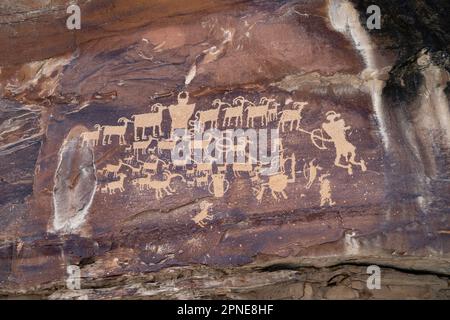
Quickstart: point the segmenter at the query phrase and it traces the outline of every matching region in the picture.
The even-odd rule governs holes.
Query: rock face
[[[51,298],[228,298],[287,299],[449,298],[450,116],[447,84],[449,80],[448,22],[443,13],[446,5],[418,1],[405,3],[410,10],[380,0],[382,29],[371,31],[365,25],[367,3],[340,0],[320,1],[141,1],[103,0],[81,3],[81,30],[66,29],[66,1],[6,1],[0,5],[1,42],[0,59],[0,238],[0,295]],[[381,290],[367,288],[367,266],[376,264],[381,268]],[[73,288],[71,269],[81,276],[81,287]],[[411,8],[424,11],[419,18]],[[412,20],[417,23],[409,28],[404,26]]]

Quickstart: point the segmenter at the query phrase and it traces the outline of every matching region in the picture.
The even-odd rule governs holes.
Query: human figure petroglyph
[[[192,116],[194,112],[195,107],[195,103],[193,104],[188,104],[189,98],[189,93],[184,91],[178,94],[178,103],[175,105],[170,105],[168,108],[172,122],[171,129],[171,134],[177,129],[183,129],[188,130],[189,120]]]
[[[306,185],[306,189],[309,189],[312,185],[317,177],[318,171],[324,169],[314,163],[316,160],[316,159],[312,159],[307,165],[305,162],[303,169],[303,173],[305,178],[308,180]]]
[[[115,194],[116,191],[122,192],[125,191],[124,185],[124,181],[126,177],[127,176],[123,173],[119,173],[117,176],[119,177],[119,180],[117,181],[108,182],[105,186],[101,188],[101,193],[104,193]]]
[[[344,168],[348,170],[348,174],[353,174],[352,165],[358,165],[364,173],[367,169],[364,160],[356,161],[356,147],[347,140],[346,136],[346,132],[352,128],[350,126],[346,126],[344,119],[335,120],[342,116],[334,111],[329,111],[325,114],[328,121],[322,124],[322,128],[325,132],[330,138],[331,142],[333,142],[336,151],[336,155],[334,163],[336,166]],[[340,159],[345,158],[346,163],[342,163]]]
[[[97,170],[97,173],[105,175],[106,174],[113,173],[113,177],[116,178],[117,178],[118,173],[124,163],[123,162],[120,158],[117,165],[112,164],[108,164],[104,167],[101,169]]]
[[[293,105],[293,109],[287,109],[282,111],[278,113],[280,116],[278,127],[283,133],[285,130],[285,126],[287,123],[290,127],[290,131],[294,130],[294,123],[296,123],[295,131],[296,129],[297,131],[300,127],[300,122],[302,118],[301,114],[304,108],[308,103],[309,102],[294,102]]]
[[[277,201],[280,201],[280,196],[285,199],[288,199],[288,197],[285,190],[289,183],[294,183],[295,179],[296,169],[295,171],[296,164],[296,160],[294,152],[290,157],[285,159],[291,161],[291,167],[290,178],[283,170],[273,175],[269,176],[269,180],[265,183],[261,183],[259,187],[253,187],[253,191],[256,192],[256,197],[259,203],[261,202],[266,189],[270,189],[272,197]]]
[[[132,121],[124,117],[122,117],[118,119],[118,124],[122,123],[122,125],[118,126],[102,126],[103,132],[103,138],[102,145],[111,144],[112,142],[112,137],[114,136],[118,136],[120,145],[124,145],[126,144],[125,137],[126,130],[128,123],[132,123]]]
[[[88,145],[97,146],[100,137],[100,133],[102,128],[99,124],[97,124],[93,127],[97,130],[94,131],[82,132],[80,136],[81,136],[82,140],[82,144],[83,146]]]
[[[159,200],[163,198],[164,196],[164,192],[168,195],[172,195],[175,191],[175,190],[171,188],[170,184],[173,179],[177,177],[181,177],[182,181],[186,182],[186,179],[180,174],[173,173],[167,170],[165,170],[163,174],[164,180],[151,180],[148,185],[149,187],[150,188],[155,190],[156,198]]]
[[[192,219],[196,224],[203,228],[207,225],[205,221],[211,221],[213,218],[213,216],[209,214],[209,210],[212,206],[212,204],[207,202],[208,201],[204,201],[200,202],[200,207],[201,211],[195,215]]]
[[[327,173],[328,174],[324,174],[319,177],[320,187],[320,206],[326,206],[324,205],[332,206],[336,203],[332,200],[331,195],[331,185],[330,180],[326,178],[331,175]]]
[[[134,133],[135,141],[144,140],[148,138],[145,134],[146,129],[151,129],[153,136],[161,135],[161,129],[163,118],[163,110],[167,110],[167,107],[162,105],[161,103],[157,103],[151,106],[151,113],[140,114],[130,116],[133,120],[134,126]],[[141,129],[141,137],[138,136],[138,129]]]

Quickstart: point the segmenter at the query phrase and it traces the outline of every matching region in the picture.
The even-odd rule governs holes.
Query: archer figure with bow
[[[329,142],[333,143],[336,151],[336,155],[334,165],[340,167],[347,169],[349,175],[353,175],[353,165],[359,166],[363,172],[367,170],[366,165],[364,160],[356,161],[356,147],[347,140],[346,132],[352,128],[346,125],[344,119],[342,119],[340,114],[333,111],[327,111],[326,116],[327,122],[324,122],[321,129],[316,129],[310,132],[300,128],[299,131],[309,134],[314,145],[321,150],[326,150],[327,148],[323,142]],[[328,139],[323,136],[324,131],[329,137]],[[342,157],[345,161],[342,162]]]

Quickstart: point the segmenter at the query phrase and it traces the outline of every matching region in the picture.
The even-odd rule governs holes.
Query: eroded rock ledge
[[[364,21],[367,1],[161,1],[79,1],[82,12],[82,30],[66,30],[66,1],[4,1],[0,6],[0,127],[0,296],[60,299],[161,298],[351,299],[386,298],[449,298],[450,116],[448,101],[449,61],[447,5],[426,1],[408,1],[401,5],[376,0],[382,11],[382,30],[367,31]],[[175,128],[194,129],[194,119],[204,119],[205,129],[278,129],[282,146],[277,158],[282,166],[270,176],[261,175],[262,163],[239,166],[178,165],[172,159],[170,134]],[[368,290],[366,267],[374,263],[382,268],[382,290]],[[67,290],[68,266],[80,268],[81,290]],[[250,145],[241,152],[250,154]]]

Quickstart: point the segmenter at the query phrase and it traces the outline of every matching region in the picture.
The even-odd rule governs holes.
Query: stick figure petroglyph
[[[310,161],[309,164],[304,163],[303,172],[304,176],[308,181],[306,185],[306,189],[308,189],[311,187],[315,180],[317,176],[318,171],[324,169],[314,163],[316,160],[316,159],[314,159]]]

